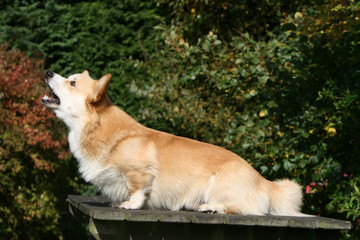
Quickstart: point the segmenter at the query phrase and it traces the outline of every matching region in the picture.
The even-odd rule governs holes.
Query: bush
[[[14,50],[8,51],[4,44],[0,48],[0,130],[0,193],[1,197],[0,208],[0,235],[6,239],[61,239],[65,235],[62,231],[71,223],[68,215],[65,200],[68,193],[80,191],[80,183],[77,179],[74,164],[67,149],[66,136],[66,129],[56,121],[55,115],[39,102],[44,93],[43,70],[43,64],[41,60],[25,57],[23,53]],[[73,236],[80,236],[81,232],[73,231]]]
[[[197,38],[202,37],[210,31],[215,32],[220,38],[229,40],[233,34],[243,33],[248,32],[257,39],[262,39],[266,36],[266,32],[271,31],[278,26],[282,17],[287,15],[303,7],[315,3],[310,0],[303,1],[265,0],[244,0],[240,1],[234,0],[194,0],[180,1],[158,0],[157,3],[164,19],[169,25],[174,23],[182,30],[184,37],[192,43],[196,43]]]
[[[360,150],[359,123],[360,116],[359,83],[359,2],[327,0],[321,1],[240,1],[134,1],[51,1],[42,2],[31,0],[2,3],[0,13],[0,42],[8,42],[11,47],[20,49],[33,56],[39,55],[45,58],[45,66],[64,75],[88,68],[95,79],[108,72],[114,75],[113,82],[110,87],[110,98],[147,126],[223,146],[241,155],[269,179],[289,177],[295,179],[304,186],[305,198],[304,212],[346,219],[354,221],[354,231],[343,235],[348,238],[355,238],[359,233],[359,165],[357,159]],[[31,163],[31,153],[41,151],[36,156],[55,170],[62,166],[69,167],[71,174],[61,176],[78,189],[77,182],[71,182],[75,168],[64,158],[59,165],[47,163],[51,156],[46,150],[24,142],[22,131],[18,130],[10,142],[1,140],[7,150],[6,155],[10,159],[10,153],[25,154]],[[45,232],[62,234],[58,224],[54,224],[52,229],[43,228]],[[26,172],[24,179],[30,177],[31,164],[21,170]],[[11,89],[5,83],[1,101]],[[28,187],[28,194],[36,194],[42,190]],[[44,130],[53,125],[51,121],[46,125],[34,127]],[[9,186],[9,194],[16,194],[16,188]],[[26,118],[18,109],[17,119]],[[51,142],[61,139],[63,135],[59,133]],[[58,196],[54,188],[48,195]],[[10,205],[2,212],[12,212]],[[41,170],[49,175],[54,174],[49,170]],[[61,219],[54,211],[53,219]],[[53,201],[50,210],[59,202]],[[7,139],[8,135],[4,134],[1,139]],[[4,117],[2,121],[10,121]]]
[[[12,47],[26,52],[32,56],[40,57],[45,59],[45,67],[66,76],[87,69],[94,78],[98,78],[107,73],[112,72],[115,80],[111,86],[112,91],[111,96],[117,104],[132,110],[134,104],[131,96],[127,95],[123,77],[139,77],[143,76],[133,69],[137,62],[146,59],[148,53],[152,51],[155,36],[152,30],[159,21],[152,2],[136,1],[129,0],[123,1],[76,1],[71,3],[60,3],[54,0],[44,2],[38,1],[17,1],[12,4],[8,4],[0,13],[0,43],[6,42]],[[115,98],[119,94],[127,96],[120,101]]]
[[[358,203],[359,167],[357,159],[359,152],[360,138],[356,133],[359,129],[359,63],[359,30],[358,17],[359,3],[351,2],[341,5],[334,1],[329,1],[324,4],[306,8],[283,19],[280,27],[272,32],[267,32],[268,40],[264,41],[255,40],[247,33],[232,37],[230,41],[222,40],[212,31],[197,41],[187,40],[181,28],[175,25],[171,27],[159,26],[158,29],[163,32],[164,44],[154,57],[142,65],[147,68],[148,81],[133,80],[132,92],[148,100],[143,102],[140,118],[148,125],[165,130],[171,129],[173,133],[186,136],[223,146],[243,156],[257,169],[268,178],[273,179],[287,177],[297,179],[306,189],[304,211],[308,213],[344,218],[355,221],[355,232],[358,227]]]

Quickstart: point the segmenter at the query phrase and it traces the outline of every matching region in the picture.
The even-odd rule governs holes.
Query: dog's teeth
[[[43,99],[47,100],[48,98],[48,96],[46,95],[44,95]]]

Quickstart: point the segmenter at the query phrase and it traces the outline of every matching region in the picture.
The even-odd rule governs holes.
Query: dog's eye
[[[70,81],[70,85],[74,87],[75,87],[76,83],[75,81]]]

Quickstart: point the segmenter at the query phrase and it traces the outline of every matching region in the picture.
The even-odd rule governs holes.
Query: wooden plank
[[[300,217],[278,216],[249,216],[218,214],[211,214],[187,211],[171,211],[146,209],[136,210],[127,210],[110,207],[110,202],[107,198],[99,196],[90,196],[69,195],[67,200],[71,206],[94,220],[115,221],[142,222],[183,223],[208,224],[219,224],[245,226],[279,227],[311,229],[345,230],[351,229],[351,222],[340,220],[321,217]]]

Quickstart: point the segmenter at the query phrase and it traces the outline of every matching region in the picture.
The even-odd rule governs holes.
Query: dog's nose
[[[52,78],[54,76],[54,72],[50,71],[48,71],[45,73],[45,77],[48,78]]]

